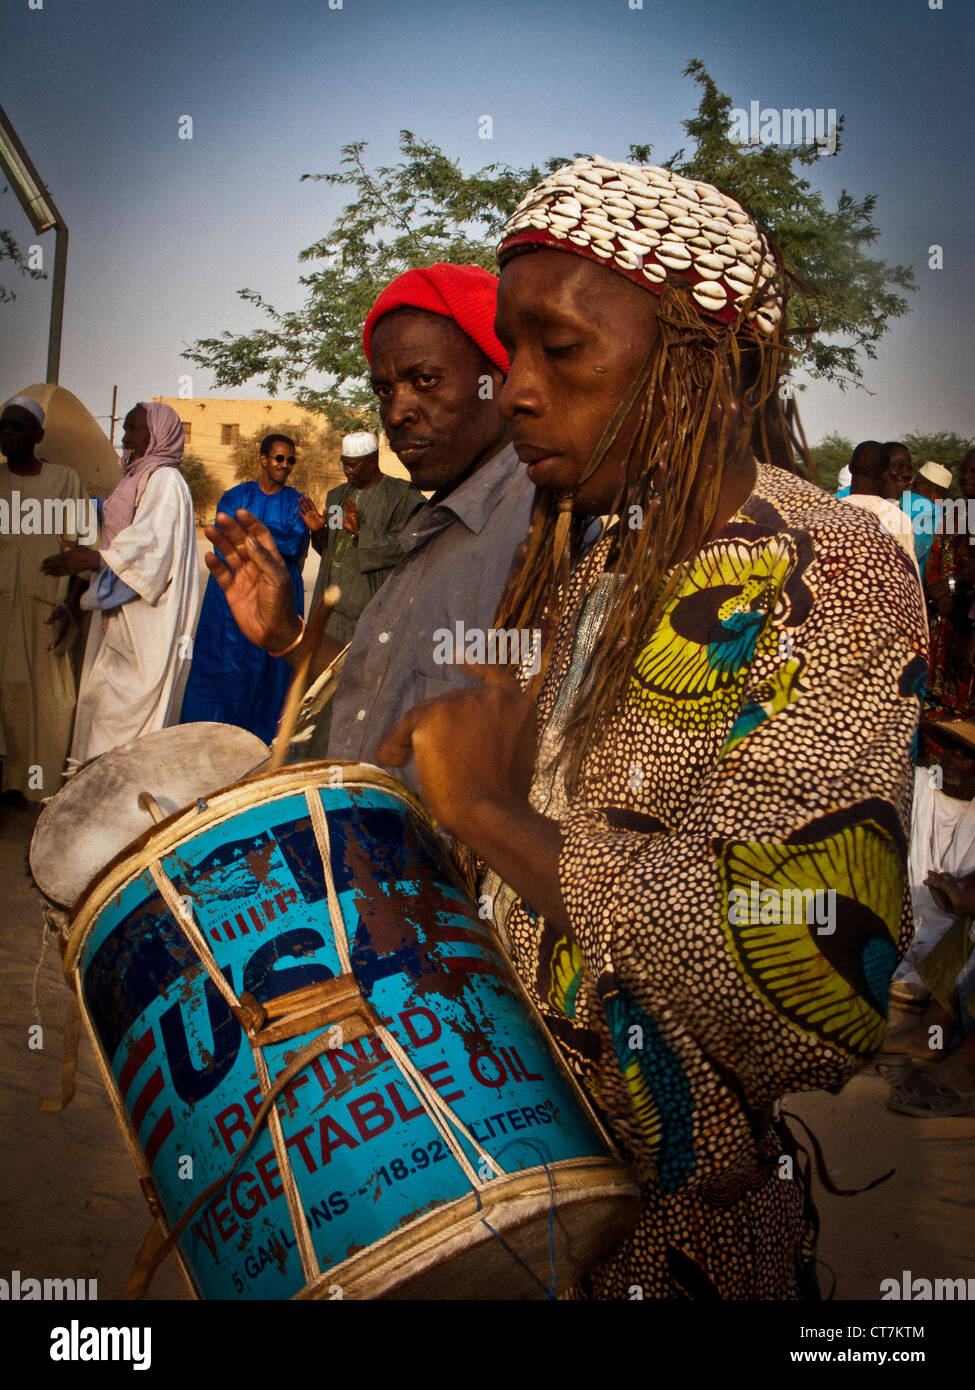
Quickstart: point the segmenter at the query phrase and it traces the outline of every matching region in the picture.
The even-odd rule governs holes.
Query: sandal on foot
[[[892,1085],[896,1084],[910,1072],[917,1064],[917,1059],[908,1053],[900,1052],[880,1053],[875,1065],[875,1070],[881,1077]]]
[[[931,1001],[931,993],[923,984],[919,984],[909,981],[903,980],[894,982],[890,985],[889,996],[890,1003],[896,1007],[909,1010],[924,1010]]]
[[[892,1084],[890,1096],[886,1107],[895,1112],[923,1118],[941,1118],[968,1115],[975,1112],[975,1099],[969,1094],[962,1093],[934,1079],[926,1068],[913,1067]]]

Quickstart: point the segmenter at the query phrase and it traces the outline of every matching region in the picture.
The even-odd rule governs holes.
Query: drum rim
[[[251,806],[278,800],[311,786],[322,787],[322,772],[337,767],[344,769],[340,785],[344,788],[385,790],[413,811],[432,834],[435,826],[426,808],[398,779],[369,763],[331,759],[287,765],[275,771],[258,772],[207,795],[205,810],[201,811],[194,802],[150,827],[104,866],[87,885],[70,911],[65,931],[64,974],[69,983],[78,965],[87,936],[108,900],[124,889],[131,880],[145,872],[151,862],[185,842],[191,821],[194,829],[208,828]],[[261,795],[250,794],[260,789]]]
[[[627,1229],[631,1232],[639,1217],[640,1193],[634,1170],[618,1154],[610,1153],[603,1156],[587,1155],[521,1169],[494,1179],[478,1194],[469,1191],[398,1228],[325,1271],[292,1296],[292,1301],[317,1301],[332,1284],[343,1284],[343,1296],[354,1300],[368,1296],[362,1289],[378,1267],[393,1265],[397,1279],[375,1297],[383,1297],[402,1288],[412,1275],[411,1267],[422,1255],[422,1246],[441,1242],[452,1233],[461,1234],[464,1226],[478,1223],[502,1203],[526,1206],[531,1199],[544,1196],[555,1211],[578,1204],[584,1196],[616,1200],[635,1208]],[[527,1208],[523,1216],[501,1226],[501,1232],[511,1233],[533,1218]],[[610,1249],[627,1238],[622,1234]],[[490,1231],[483,1236],[486,1243],[491,1237]]]

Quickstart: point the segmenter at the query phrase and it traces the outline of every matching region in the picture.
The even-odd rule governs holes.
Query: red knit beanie
[[[509,368],[508,358],[494,331],[498,278],[479,266],[438,263],[429,267],[412,269],[401,274],[381,292],[366,319],[363,330],[363,344],[367,360],[371,360],[370,344],[375,324],[381,317],[397,308],[410,307],[433,312],[452,319],[494,365],[507,375]]]

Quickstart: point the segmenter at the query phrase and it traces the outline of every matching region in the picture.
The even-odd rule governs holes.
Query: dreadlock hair
[[[747,444],[761,461],[809,475],[813,468],[792,398],[780,394],[780,374],[789,363],[785,308],[791,284],[800,284],[785,267],[774,245],[783,314],[770,337],[740,329],[746,314],[766,286],[757,284],[734,325],[704,319],[692,300],[685,282],[669,276],[657,300],[658,331],[642,371],[647,380],[629,415],[636,425],[616,506],[617,540],[606,561],[606,572],[618,576],[617,596],[582,680],[566,729],[565,778],[570,793],[577,780],[584,754],[600,738],[630,689],[635,661],[714,524],[725,470]],[[567,597],[566,556],[555,555],[557,519],[568,503],[542,491],[537,498],[521,565],[511,573],[495,619],[496,626],[542,631],[542,658],[533,690],[540,688]],[[618,418],[595,452],[604,458],[624,422]],[[643,525],[631,531],[623,525],[633,506],[642,509]],[[578,545],[586,518],[573,518],[570,539]],[[812,322],[807,308],[804,335],[810,334]]]

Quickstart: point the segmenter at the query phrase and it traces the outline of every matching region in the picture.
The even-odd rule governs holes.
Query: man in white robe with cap
[[[89,537],[90,509],[81,477],[69,466],[38,457],[37,451],[44,436],[45,412],[35,399],[19,395],[6,402],[0,414],[0,486],[0,756],[3,802],[24,809],[27,802],[38,802],[58,791],[71,733],[76,687],[71,650],[77,633],[67,603],[69,580],[42,572],[41,565],[55,538],[66,542]]]
[[[301,498],[300,512],[312,535],[312,543],[322,558],[311,607],[314,612],[326,587],[335,584],[341,589],[341,597],[327,623],[325,633],[344,646],[351,641],[361,613],[404,555],[398,538],[412,515],[424,502],[423,494],[407,480],[382,473],[379,466],[378,438],[373,432],[361,431],[343,437],[341,463],[347,481],[328,492],[324,517],[306,497]]]
[[[95,572],[80,604],[92,612],[76,713],[71,759],[78,764],[178,721],[182,691],[192,652],[192,637],[198,609],[199,579],[192,498],[180,468],[185,434],[175,409],[160,402],[141,402],[125,416],[121,465],[123,478],[102,507],[100,549],[77,545],[45,560],[45,572],[55,574]]]

